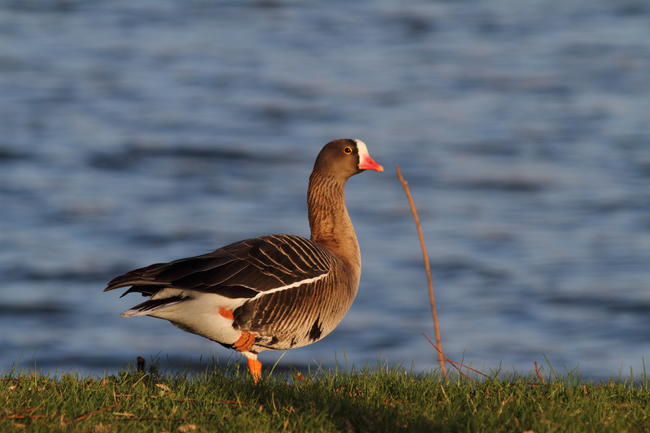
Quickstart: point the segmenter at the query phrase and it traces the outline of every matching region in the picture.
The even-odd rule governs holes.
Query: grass
[[[505,378],[470,379],[459,376],[444,379],[437,373],[418,375],[399,369],[381,368],[352,372],[323,371],[305,376],[299,373],[268,376],[257,386],[253,385],[245,372],[235,366],[190,376],[135,372],[125,372],[103,378],[82,378],[69,375],[56,378],[34,374],[29,375],[11,374],[0,379],[0,431],[52,432],[56,431],[91,432],[397,432],[405,431],[424,432],[650,432],[650,381],[623,381],[594,384],[571,377],[549,378],[516,376]]]

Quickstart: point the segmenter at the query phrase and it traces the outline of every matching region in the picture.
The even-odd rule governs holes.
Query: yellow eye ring
[[[343,150],[345,154],[351,154],[353,150],[352,149],[350,146],[346,146]]]

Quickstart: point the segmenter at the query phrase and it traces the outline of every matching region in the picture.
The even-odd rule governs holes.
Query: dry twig
[[[0,419],[20,419],[27,418],[31,416],[30,413],[33,412],[39,408],[37,407],[30,407],[32,408],[25,409],[21,411],[16,412],[12,414],[0,417]]]
[[[428,254],[419,216],[407,182],[403,177],[399,166],[396,166],[396,174],[405,191],[409,204],[410,209],[414,219],[418,233],[423,259],[425,271],[428,283],[428,291],[432,314],[435,333],[436,344],[434,346],[438,353],[438,360],[442,374],[446,376],[445,361],[444,353],[442,347],[439,323],[436,309],[435,298]]]
[[[68,422],[66,423],[69,424],[85,420],[98,413],[100,413],[104,411],[118,407],[122,403],[116,403],[116,404],[109,406],[103,407],[89,412],[85,414],[79,416],[75,418]]]

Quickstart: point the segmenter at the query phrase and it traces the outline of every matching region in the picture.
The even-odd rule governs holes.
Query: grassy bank
[[[477,380],[462,378],[443,380],[438,374],[416,375],[404,371],[383,369],[350,373],[323,372],[313,375],[275,375],[254,386],[245,373],[231,369],[187,377],[131,372],[103,378],[81,378],[70,376],[53,378],[36,375],[7,376],[0,380],[0,431],[141,432],[397,432],[401,431],[436,432],[650,432],[650,384],[647,380],[639,383],[616,382],[595,384],[568,378],[541,381],[536,377],[519,377]]]

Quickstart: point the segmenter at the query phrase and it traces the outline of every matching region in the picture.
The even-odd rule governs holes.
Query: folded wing
[[[181,259],[166,263],[160,263],[133,270],[110,281],[105,291],[131,286],[122,296],[134,292],[140,293],[144,296],[154,296],[163,289],[170,288],[217,294],[229,298],[253,298],[269,291],[275,291],[296,286],[302,281],[318,278],[327,273],[332,265],[332,255],[322,247],[300,236],[281,234],[260,237],[237,242],[203,255]]]

